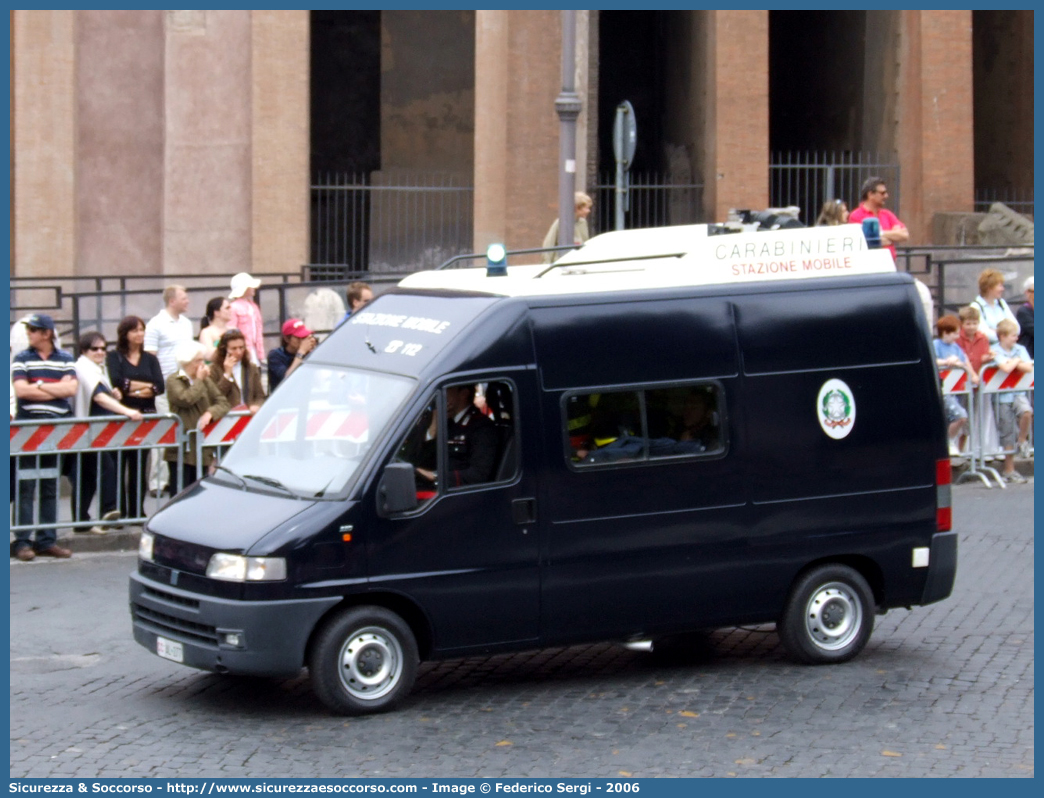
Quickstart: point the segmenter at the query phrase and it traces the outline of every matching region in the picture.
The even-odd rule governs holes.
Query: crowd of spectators
[[[254,297],[262,281],[244,272],[232,277],[229,295],[210,299],[198,333],[187,315],[191,300],[183,285],[167,285],[162,294],[163,308],[147,322],[134,314],[121,319],[116,328],[116,347],[110,350],[107,337],[99,330],[84,331],[77,343],[78,358],[60,348],[54,319],[41,313],[24,316],[11,329],[11,419],[28,420],[122,416],[140,422],[146,414],[177,414],[185,430],[202,430],[234,409],[257,412],[268,395],[299,366],[318,344],[317,336],[297,317],[283,321],[279,346],[265,352],[261,310]],[[60,476],[66,476],[72,486],[71,510],[78,534],[105,534],[124,519],[143,517],[145,495],[172,495],[196,481],[197,449],[187,444],[179,456],[177,448],[104,450],[63,455],[51,454],[12,456],[11,491],[18,529],[11,554],[24,562],[39,556],[69,557],[72,551],[57,544],[56,528]],[[355,281],[346,291],[349,310],[340,323],[374,299],[370,285]],[[215,467],[215,453],[204,449],[202,469]],[[90,510],[97,496],[98,519],[91,519]]]
[[[980,386],[983,370],[996,369],[1005,373],[1033,371],[1033,277],[1028,278],[1022,285],[1026,300],[1014,314],[1003,297],[1005,286],[1004,274],[988,267],[980,273],[978,280],[979,294],[972,302],[960,309],[957,316],[943,315],[936,323],[935,353],[940,370],[961,369],[967,372],[970,387]],[[980,417],[976,419],[981,451],[987,460],[1001,459],[1001,477],[1008,483],[1019,483],[1027,481],[1015,468],[1015,456],[1030,457],[1033,404],[1028,393],[1021,391],[1001,391],[990,395],[990,401],[983,401]],[[948,395],[944,398],[949,435],[951,455],[958,456],[968,452],[970,435],[968,407],[963,397]]]

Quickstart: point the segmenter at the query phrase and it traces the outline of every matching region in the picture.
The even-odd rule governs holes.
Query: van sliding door
[[[534,313],[536,342],[543,386],[542,404],[548,465],[541,476],[547,553],[542,569],[541,619],[545,642],[593,639],[709,625],[728,613],[737,586],[732,576],[744,550],[745,490],[738,452],[744,444],[732,312],[725,299],[691,298],[539,309]]]

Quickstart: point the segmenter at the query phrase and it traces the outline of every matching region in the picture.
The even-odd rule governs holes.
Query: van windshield
[[[414,381],[404,377],[348,368],[305,363],[266,401],[221,462],[222,467],[254,487],[263,486],[310,498],[338,495],[346,489],[373,442],[378,439],[400,405],[413,389]]]

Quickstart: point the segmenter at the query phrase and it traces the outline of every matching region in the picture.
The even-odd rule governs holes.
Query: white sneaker
[[[949,455],[952,457],[960,457],[961,453],[956,443],[953,439],[949,439]]]
[[[1004,477],[1005,481],[1011,484],[1019,484],[1026,483],[1028,480],[1017,471],[1014,471],[1009,474],[1005,474]]]
[[[1031,456],[1031,449],[1029,441],[1027,440],[1018,444],[1017,451],[1018,456],[1024,459],[1029,459]]]

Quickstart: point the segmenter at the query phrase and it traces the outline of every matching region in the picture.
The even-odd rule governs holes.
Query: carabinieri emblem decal
[[[831,379],[824,383],[819,392],[817,400],[817,417],[824,432],[833,439],[841,439],[847,436],[853,428],[856,414],[855,400],[853,393],[847,384],[841,380]]]

